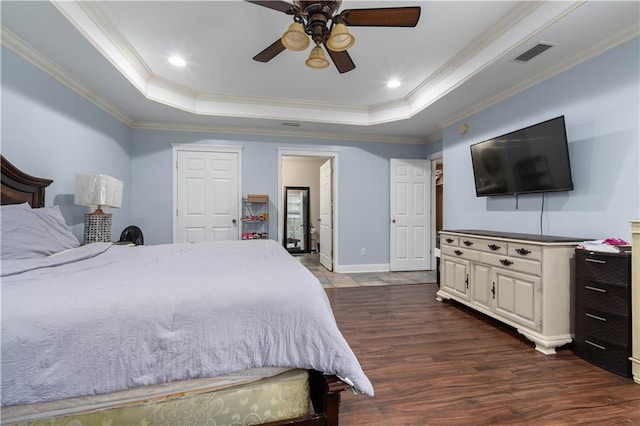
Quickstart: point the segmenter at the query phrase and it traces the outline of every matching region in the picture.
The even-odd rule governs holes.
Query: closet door
[[[240,203],[239,180],[239,152],[222,152],[207,150],[178,150],[175,174],[176,178],[176,213],[174,231],[174,242],[198,242],[220,240],[232,240],[239,239],[239,207]]]
[[[432,269],[430,252],[431,242],[431,210],[430,206],[431,198],[431,175],[430,162],[425,160],[390,159],[390,271],[407,271]]]

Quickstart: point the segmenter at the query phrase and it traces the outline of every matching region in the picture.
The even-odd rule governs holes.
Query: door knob
[[[237,220],[236,219],[232,219],[232,223],[235,224],[237,223]]]
[[[396,220],[394,219],[392,219],[392,223],[396,223]]]

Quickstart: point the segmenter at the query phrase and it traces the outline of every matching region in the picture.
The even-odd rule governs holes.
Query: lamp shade
[[[324,53],[324,52],[320,46],[315,46],[311,51],[309,58],[304,62],[308,67],[316,69],[321,69],[326,68],[330,65]]]
[[[76,174],[75,183],[74,204],[92,207],[99,209],[103,207],[110,207],[119,208],[122,202],[123,182],[110,176],[101,174],[94,175],[88,174]]]
[[[355,42],[355,38],[349,32],[346,25],[342,23],[337,23],[333,28],[330,36],[327,41],[327,47],[331,50],[335,52],[343,51],[348,49],[353,46]]]
[[[281,40],[282,44],[288,49],[294,51],[300,51],[304,50],[309,46],[310,42],[309,38],[305,32],[304,28],[302,24],[298,22],[293,22],[289,27],[287,31],[282,35]]]

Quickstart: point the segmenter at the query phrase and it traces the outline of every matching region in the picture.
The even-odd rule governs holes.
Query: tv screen
[[[477,197],[553,191],[566,191],[573,190],[564,116],[556,118],[485,141],[471,145],[471,153]]]

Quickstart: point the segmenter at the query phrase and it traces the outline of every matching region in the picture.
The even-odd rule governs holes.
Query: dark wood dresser
[[[576,249],[575,262],[576,279],[575,316],[575,350],[577,355],[595,365],[612,372],[627,377],[631,377],[631,363],[629,359],[631,352],[631,254],[605,253]]]

